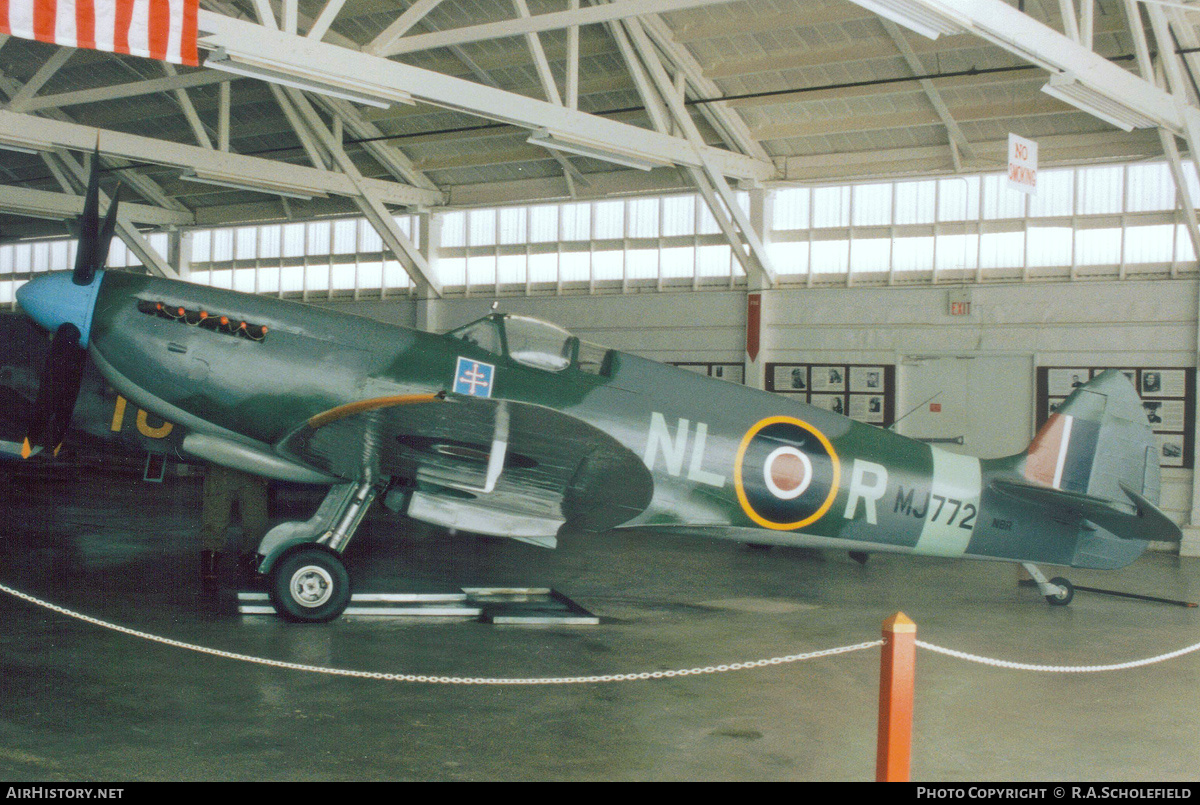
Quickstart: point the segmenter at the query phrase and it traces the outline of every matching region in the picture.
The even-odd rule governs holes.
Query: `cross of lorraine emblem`
[[[453,389],[454,393],[491,398],[494,372],[495,366],[459,356],[457,361]]]

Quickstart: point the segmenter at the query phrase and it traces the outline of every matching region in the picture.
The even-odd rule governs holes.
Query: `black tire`
[[[1066,606],[1072,601],[1075,591],[1073,585],[1066,579],[1062,577],[1055,577],[1050,580],[1050,583],[1063,588],[1064,592],[1059,595],[1049,595],[1045,596],[1048,603],[1054,606]]]
[[[276,612],[284,619],[293,622],[323,623],[341,615],[349,603],[351,594],[349,575],[340,559],[330,552],[316,548],[304,548],[286,556],[272,568],[270,575],[269,595]]]

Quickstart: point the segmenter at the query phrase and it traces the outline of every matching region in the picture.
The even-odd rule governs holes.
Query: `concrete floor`
[[[109,478],[12,485],[0,524],[0,582],[98,617],[171,638],[256,656],[371,671],[470,676],[568,676],[696,667],[803,652],[875,639],[883,618],[901,609],[918,623],[920,639],[962,650],[1033,663],[1100,664],[1155,655],[1200,641],[1200,610],[1079,593],[1070,608],[1051,608],[1006,565],[873,556],[863,568],[844,555],[629,534],[567,541],[555,552],[513,542],[441,535],[378,511],[364,526],[346,557],[359,591],[451,591],[462,585],[553,586],[604,618],[601,626],[500,627],[478,623],[345,619],[317,627],[233,615],[231,593],[216,606],[201,599],[193,565],[200,485],[191,479],[158,486]],[[660,681],[561,687],[452,687],[337,678],[246,664],[158,645],[83,623],[0,594],[0,779],[9,781],[266,780],[870,780],[874,775],[878,649],[766,669]],[[919,651],[913,780],[1195,780],[1200,766],[1200,653],[1139,670],[1089,675],[1036,674],[985,667]],[[1200,562],[1155,554],[1118,573],[1070,571],[1073,582],[1192,600],[1200,599]],[[307,501],[292,499],[293,516],[306,515]]]

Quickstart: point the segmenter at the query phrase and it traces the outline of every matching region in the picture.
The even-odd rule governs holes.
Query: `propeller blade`
[[[99,217],[99,147],[93,153],[83,212],[79,220],[79,234],[76,260],[73,272],[73,282],[78,285],[90,285],[96,271],[104,267],[115,228],[120,192],[119,183],[102,224]]]
[[[80,230],[75,265],[73,271],[73,281],[79,285],[86,285],[90,283],[97,267],[96,259],[100,233],[99,210],[99,153],[97,148],[93,153],[88,184],[86,191],[84,209],[79,221]]]
[[[87,352],[79,346],[80,330],[74,325],[66,322],[56,330],[45,365],[42,370],[33,415],[22,449],[22,456],[28,458],[36,447],[49,447],[57,451],[69,426],[80,388]]]
[[[119,204],[121,188],[118,184],[103,222],[96,247],[96,259],[94,265],[95,269],[103,268],[106,263],[108,254],[115,228],[117,211]]]

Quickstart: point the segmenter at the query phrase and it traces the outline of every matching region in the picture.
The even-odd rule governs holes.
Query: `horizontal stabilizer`
[[[1111,501],[1077,492],[1072,492],[1016,481],[997,479],[991,483],[997,490],[1043,508],[1051,509],[1066,517],[1088,520],[1119,538],[1137,540],[1179,542],[1182,537],[1181,529],[1152,503],[1122,482],[1119,486],[1134,507],[1134,512],[1120,508]]]

